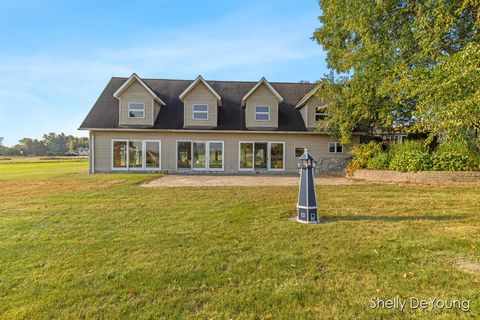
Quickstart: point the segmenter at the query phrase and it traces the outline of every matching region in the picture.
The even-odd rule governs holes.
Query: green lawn
[[[0,319],[66,318],[141,318],[270,319],[367,318],[480,318],[480,274],[461,271],[456,266],[460,260],[480,264],[480,185],[450,187],[365,185],[319,186],[317,190],[321,216],[328,222],[320,225],[302,225],[290,220],[295,214],[297,187],[255,188],[248,187],[188,188],[141,188],[138,183],[157,176],[124,174],[87,176],[87,161],[37,161],[0,161]],[[470,313],[459,310],[372,310],[369,306],[371,297],[392,298],[397,295],[401,297],[470,299]]]

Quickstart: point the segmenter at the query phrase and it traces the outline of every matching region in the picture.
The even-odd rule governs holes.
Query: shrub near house
[[[428,171],[475,171],[480,169],[480,152],[474,143],[465,139],[458,138],[448,140],[442,143],[430,153],[426,142],[421,140],[415,141],[407,141],[401,144],[394,144],[387,150],[383,150],[381,144],[373,141],[367,144],[354,146],[351,151],[353,158],[348,167],[348,173],[350,174],[355,170],[364,168],[375,170],[393,170],[403,172]]]

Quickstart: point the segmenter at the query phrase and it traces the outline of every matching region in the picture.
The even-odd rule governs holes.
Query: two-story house
[[[316,84],[268,82],[264,77],[258,82],[222,81],[206,81],[200,76],[195,80],[142,79],[135,74],[128,78],[112,78],[81,125],[80,130],[89,130],[90,144],[90,173],[125,171],[158,171],[174,173],[191,172],[236,174],[241,173],[296,173],[298,160],[307,147],[317,160],[321,170],[336,170],[345,166],[349,155],[347,146],[343,146],[326,132],[319,131],[319,123],[325,120],[325,103],[315,97]],[[359,142],[359,135],[354,135],[353,143]]]

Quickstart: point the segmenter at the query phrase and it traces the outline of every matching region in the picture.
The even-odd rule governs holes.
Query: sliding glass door
[[[186,170],[209,171],[223,171],[223,148],[224,146],[222,141],[177,141],[177,169],[180,170],[186,169]]]
[[[267,155],[268,143],[259,143],[255,142],[254,145],[255,154],[254,155],[254,169],[257,170],[267,169],[267,162],[268,160]]]
[[[207,160],[206,147],[206,143],[204,142],[193,142],[193,152],[192,163],[193,169],[198,169],[205,170],[206,168],[207,163],[206,158]]]
[[[158,140],[112,140],[112,170],[160,170],[161,168],[160,156],[161,148],[161,142]]]
[[[242,171],[269,170],[267,171],[283,171],[285,167],[284,158],[285,157],[284,150],[284,142],[239,142],[239,170]]]

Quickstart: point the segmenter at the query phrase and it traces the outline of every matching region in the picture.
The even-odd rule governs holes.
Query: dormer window
[[[137,103],[131,102],[129,103],[128,104],[128,118],[145,118],[145,104],[143,103]]]
[[[258,121],[270,121],[270,106],[255,106],[255,120]]]
[[[327,116],[326,109],[325,107],[316,107],[315,112],[315,122],[318,122],[326,120]]]
[[[192,109],[192,119],[195,120],[208,120],[208,104],[193,104]]]

